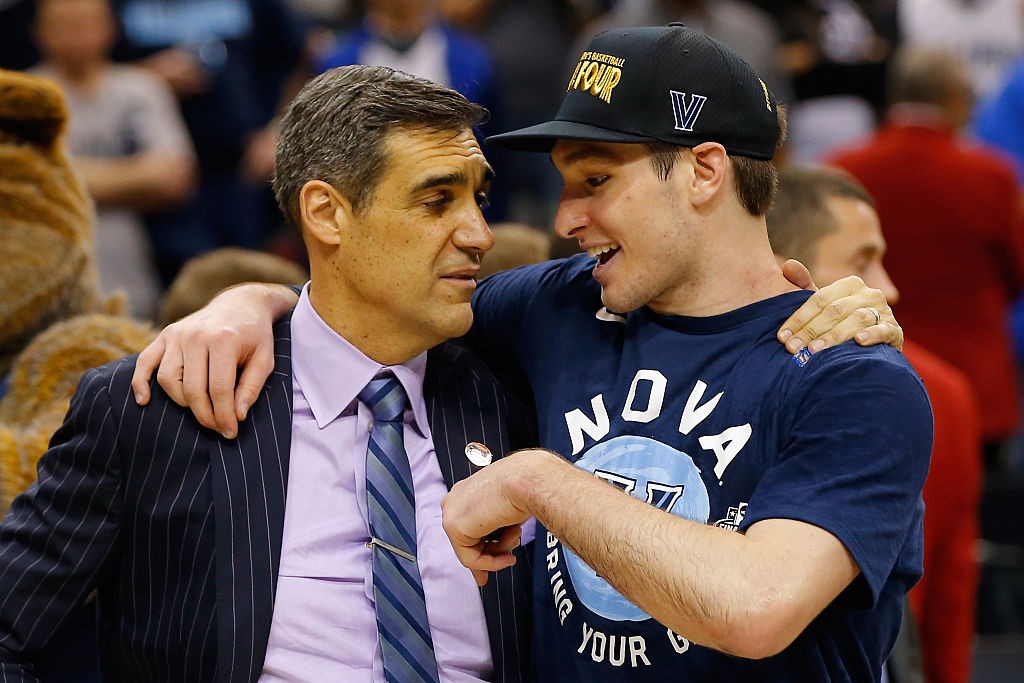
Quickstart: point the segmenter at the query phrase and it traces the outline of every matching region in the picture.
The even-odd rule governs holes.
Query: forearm
[[[547,458],[530,456],[531,462],[511,486],[512,503],[535,515],[550,531],[628,599],[663,624],[693,642],[741,656],[755,658],[774,654],[789,644],[856,574],[856,567],[847,555],[848,566],[839,577],[828,577],[822,586],[813,572],[801,571],[801,565],[815,567],[817,546],[805,557],[794,551],[794,542],[777,543],[778,534],[787,535],[799,524],[799,533],[826,533],[789,520],[769,520],[757,532],[747,535],[690,521],[658,510],[550,454]]]
[[[254,297],[253,302],[258,302],[260,307],[270,314],[274,321],[292,310],[298,302],[298,295],[290,286],[271,283],[243,283],[224,291],[239,289],[246,291],[246,296]]]
[[[82,157],[75,159],[75,166],[81,175],[87,190],[97,205],[123,207],[138,210],[149,210],[171,206],[183,200],[193,189],[195,181],[193,162],[187,155],[170,152],[148,152],[130,156],[112,159]]]

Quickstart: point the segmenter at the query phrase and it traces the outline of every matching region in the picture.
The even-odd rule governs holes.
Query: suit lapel
[[[508,451],[508,437],[503,425],[504,415],[500,408],[495,386],[481,380],[479,369],[472,361],[480,362],[467,351],[453,343],[445,343],[429,351],[424,390],[434,447],[446,485],[450,489],[455,483],[478,471],[480,467],[471,463],[466,455],[466,444],[473,442],[484,444],[497,456]]]
[[[275,368],[235,440],[227,440],[215,435],[209,448],[214,497],[216,556],[218,682],[257,681],[262,671],[270,630],[281,551],[291,432],[292,394],[290,351],[290,318],[275,325]]]
[[[435,452],[448,489],[481,468],[469,461],[464,450],[468,442],[485,444],[496,458],[510,452],[508,400],[488,370],[473,353],[455,343],[449,342],[432,349],[429,353],[424,388]],[[517,566],[495,573],[480,592],[486,618],[494,668],[494,681],[510,683],[521,680],[524,675],[528,641],[531,562],[524,549],[519,549]]]

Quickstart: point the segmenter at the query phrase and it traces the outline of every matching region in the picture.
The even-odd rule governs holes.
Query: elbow
[[[730,619],[727,631],[721,634],[717,648],[727,654],[746,659],[763,659],[777,655],[791,645],[810,623],[802,613],[796,597],[776,594],[752,596],[745,605],[736,610],[735,619]]]
[[[198,183],[198,170],[191,157],[182,156],[168,160],[167,171],[163,176],[164,180],[163,186],[164,190],[163,202],[170,207],[182,204],[191,197]]]
[[[783,634],[765,629],[754,629],[753,632],[748,632],[738,637],[733,637],[731,642],[723,644],[722,651],[733,656],[753,660],[763,659],[777,655],[786,649],[795,639],[798,634]]]

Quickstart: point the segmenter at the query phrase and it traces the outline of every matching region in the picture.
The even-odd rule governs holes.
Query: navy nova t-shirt
[[[602,308],[599,285],[590,276],[594,260],[580,256],[496,275],[480,284],[475,303],[476,322],[470,337],[494,369],[509,382],[527,381],[536,400],[542,444],[608,483],[671,514],[738,532],[769,517],[799,520],[827,530],[845,544],[862,573],[784,652],[764,660],[745,660],[699,646],[655,621],[615,590],[539,524],[535,543],[533,673],[537,681],[877,681],[899,628],[904,595],[922,571],[922,488],[928,466],[932,431],[930,407],[922,383],[899,352],[884,346],[862,348],[850,342],[801,359],[788,355],[774,338],[779,325],[809,296],[805,291],[783,294],[722,315],[707,317],[660,316],[644,308],[621,317]]]

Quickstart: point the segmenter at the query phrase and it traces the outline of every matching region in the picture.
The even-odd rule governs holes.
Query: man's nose
[[[569,196],[567,192],[563,190],[555,219],[555,231],[558,236],[566,239],[579,238],[578,232],[587,225],[586,215],[583,209],[583,204],[580,199]]]
[[[476,209],[470,213],[463,223],[455,232],[453,241],[458,248],[480,253],[488,252],[493,246],[494,237],[480,210]]]

